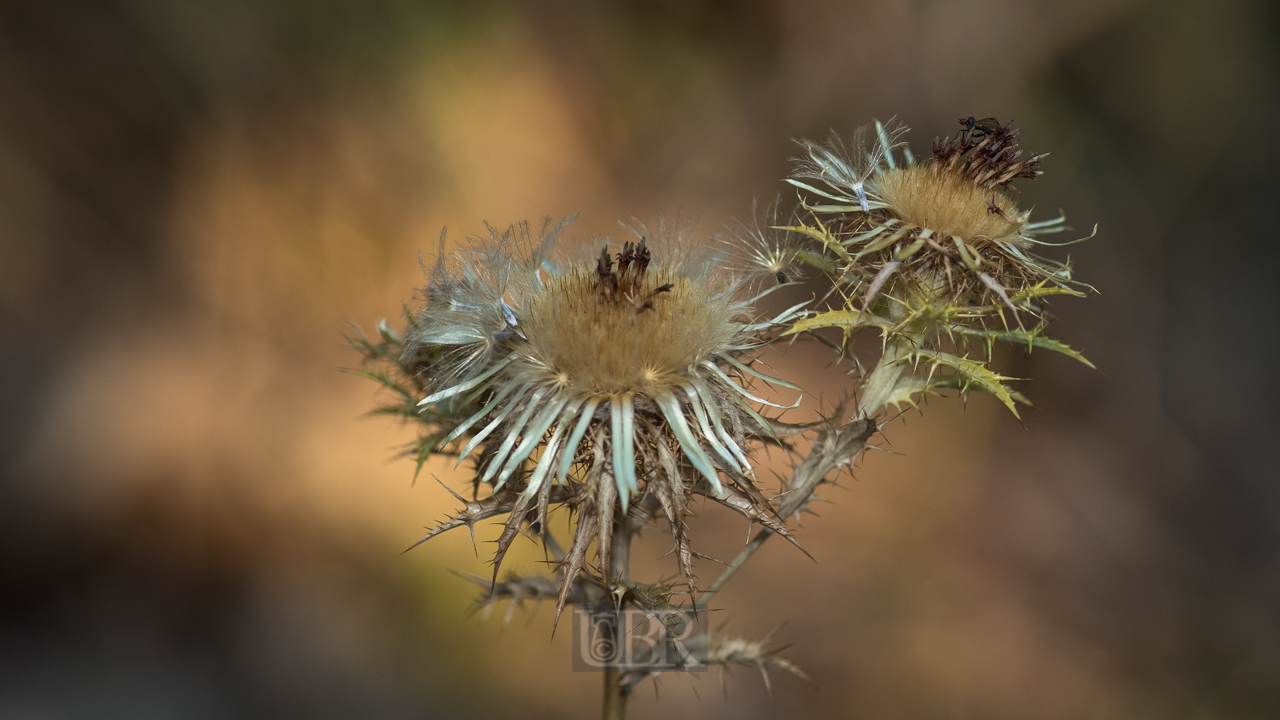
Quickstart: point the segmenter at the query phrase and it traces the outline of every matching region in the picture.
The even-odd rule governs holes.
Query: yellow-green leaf
[[[1096,370],[1098,368],[1080,353],[1068,345],[1057,340],[1041,336],[1039,328],[1030,331],[1018,329],[1010,330],[986,330],[962,327],[955,328],[955,330],[965,334],[983,337],[989,340],[997,340],[1024,345],[1030,350],[1034,347],[1039,347],[1066,355]]]
[[[864,312],[856,310],[836,310],[818,314],[795,323],[784,335],[794,334],[819,329],[835,327],[850,329],[873,326],[885,328],[892,327],[892,323],[886,319],[869,312]]]
[[[821,242],[841,259],[846,262],[850,261],[851,257],[847,250],[834,238],[828,230],[819,223],[819,228],[813,228],[802,224],[797,226],[776,226],[771,229],[796,232],[810,237]]]
[[[967,391],[972,387],[976,387],[993,395],[1003,403],[1015,416],[1019,418],[1013,399],[1011,390],[1004,385],[1004,381],[1013,379],[990,370],[983,362],[945,352],[922,349],[918,349],[912,353],[913,359],[926,359],[934,364],[949,367],[961,377],[959,387],[960,391]]]

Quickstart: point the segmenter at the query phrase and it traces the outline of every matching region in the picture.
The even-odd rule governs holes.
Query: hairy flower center
[[[714,352],[730,345],[740,326],[732,318],[732,302],[713,279],[672,274],[663,270],[649,270],[647,259],[639,263],[634,255],[629,263],[620,262],[616,271],[600,262],[595,269],[578,268],[548,280],[543,291],[530,298],[523,309],[522,324],[528,343],[522,350],[528,359],[518,371],[543,373],[573,392],[606,396],[627,393],[648,394],[665,390],[688,378],[690,366],[698,365]],[[628,260],[625,249],[620,258]]]
[[[875,179],[874,190],[899,219],[933,230],[939,237],[958,236],[972,245],[979,245],[986,241],[1017,242],[1020,231],[1026,220],[1026,214],[1019,211],[1013,198],[1000,188],[982,188],[965,178],[926,166],[911,166],[884,170]]]

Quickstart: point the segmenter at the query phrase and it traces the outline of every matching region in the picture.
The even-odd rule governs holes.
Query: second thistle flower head
[[[1029,210],[1020,209],[1011,183],[1016,179],[1035,179],[1046,153],[1023,158],[1018,143],[1019,130],[991,119],[976,122],[970,117],[955,137],[935,139],[931,158],[917,162],[899,140],[907,128],[892,121],[856,133],[853,151],[836,137],[825,145],[800,140],[804,153],[797,161],[790,183],[836,203],[809,207],[815,213],[842,217],[848,233],[840,243],[849,250],[849,267],[865,277],[868,306],[875,295],[905,283],[904,294],[919,294],[933,301],[959,304],[972,317],[976,306],[1034,311],[1025,301],[1035,298],[1047,284],[1068,291],[1072,279],[1069,265],[1042,258],[1033,252],[1035,245],[1049,245],[1036,236],[1064,230],[1064,218],[1032,223]]]
[[[748,278],[709,246],[693,247],[686,233],[660,233],[652,240],[643,228],[613,253],[607,243],[555,254],[554,245],[568,220],[533,233],[523,224],[472,241],[450,256],[442,252],[430,275],[426,302],[407,341],[406,358],[426,350],[440,360],[427,370],[431,393],[418,403],[426,409],[458,404],[457,423],[441,444],[460,442],[459,460],[476,452],[477,484],[492,485],[494,512],[510,513],[495,565],[532,511],[531,524],[543,531],[550,503],[569,503],[578,515],[575,537],[564,561],[561,604],[583,564],[588,544],[595,538],[602,570],[607,567],[615,504],[624,514],[629,506],[649,497],[670,523],[685,575],[692,586],[691,557],[682,525],[689,496],[696,492],[734,507],[758,521],[781,527],[771,507],[755,486],[746,449],[753,438],[771,428],[747,403],[767,403],[747,390],[749,376],[764,377],[751,367],[751,355],[770,331],[797,316],[798,308],[768,322],[752,322],[750,304],[741,295]]]
[[[1043,153],[1024,158],[1013,124],[969,117],[955,135],[934,140],[932,156],[918,161],[900,139],[907,128],[892,121],[857,131],[851,144],[836,137],[822,145],[804,139],[789,183],[807,192],[802,204],[814,222],[790,228],[821,241],[834,269],[831,273],[844,306],[798,322],[794,332],[841,327],[847,340],[857,330],[874,328],[882,335],[884,352],[875,370],[864,377],[858,412],[862,417],[888,405],[914,404],[917,395],[941,388],[979,389],[992,393],[1016,414],[1014,403],[1025,400],[1004,384],[1009,379],[988,368],[996,340],[1048,348],[1088,362],[1065,344],[1044,337],[1048,322],[1043,299],[1054,294],[1083,294],[1072,279],[1070,264],[1039,256],[1036,246],[1052,245],[1038,236],[1065,230],[1063,217],[1034,223],[1019,205],[1012,181],[1037,178]],[[1036,319],[1031,327],[1023,323],[1023,314]],[[914,370],[923,362],[927,370],[918,376]]]

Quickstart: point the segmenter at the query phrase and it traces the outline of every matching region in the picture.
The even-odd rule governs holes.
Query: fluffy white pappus
[[[442,231],[438,244],[436,261],[426,272],[429,282],[422,292],[425,305],[417,317],[416,328],[406,339],[405,355],[410,358],[423,344],[451,348],[432,381],[438,384],[465,381],[478,372],[482,372],[498,346],[518,330],[519,304],[532,293],[541,289],[547,263],[562,233],[577,217],[571,216],[554,222],[548,217],[536,233],[526,221],[501,230],[486,224],[487,236],[470,235],[453,251],[446,247],[447,231]]]
[[[780,196],[776,198],[762,207],[759,202],[753,202],[751,220],[734,222],[729,229],[729,237],[722,242],[733,268],[748,278],[752,290],[760,290],[800,279],[802,264],[800,258],[809,241],[804,235],[784,228],[800,224],[793,211],[783,213]]]
[[[904,144],[900,139],[909,129],[892,117],[886,124],[876,120],[873,126],[863,126],[856,129],[848,142],[838,133],[832,132],[824,145],[805,139],[795,141],[803,151],[801,155],[793,158],[794,168],[788,183],[838,203],[836,206],[820,205],[809,208],[816,211],[868,212],[884,205],[867,186],[869,179],[882,169],[894,169],[898,164],[893,151]],[[798,179],[814,180],[826,186],[826,191]]]

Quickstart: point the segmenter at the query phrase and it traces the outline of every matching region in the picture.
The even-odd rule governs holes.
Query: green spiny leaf
[[[1079,297],[1086,297],[1086,292],[1059,285],[1051,285],[1046,281],[1042,281],[1034,286],[1019,291],[1010,295],[1010,300],[1016,304],[1024,303],[1036,298],[1057,295],[1069,295]]]
[[[816,229],[803,224],[796,226],[777,226],[772,229],[796,232],[817,240],[834,253],[844,262],[848,262],[852,259],[849,253],[819,221]]]
[[[888,320],[872,313],[855,310],[835,310],[819,314],[796,323],[783,335],[788,335],[825,328],[837,327],[848,330],[860,327],[874,327],[888,328],[892,327],[892,323]]]
[[[986,330],[959,326],[953,329],[961,333],[985,338],[989,341],[996,340],[1018,344],[1026,346],[1029,351],[1034,347],[1039,347],[1063,354],[1073,358],[1093,369],[1098,369],[1088,359],[1068,345],[1057,340],[1041,336],[1042,327],[1031,330],[1014,329],[1008,330]]]
[[[801,250],[796,253],[796,260],[807,265],[814,267],[824,272],[831,273],[835,273],[837,269],[834,263],[828,258],[816,252]]]
[[[935,368],[940,365],[952,369],[960,378],[959,388],[963,393],[974,387],[990,393],[1002,402],[1015,416],[1019,418],[1012,396],[1011,390],[1005,386],[1003,382],[1014,378],[1001,375],[989,369],[983,362],[941,351],[922,349],[916,349],[912,354],[913,360],[927,359]]]
[[[937,389],[951,389],[965,391],[975,389],[981,391],[986,391],[978,386],[971,385],[965,386],[963,378],[960,375],[948,374],[946,375],[936,376],[930,383],[930,390]],[[1034,407],[1034,405],[1026,396],[1019,392],[1010,390],[1009,392],[1010,398],[1019,404]]]
[[[919,409],[914,396],[931,392],[934,388],[939,386],[942,379],[941,377],[927,378],[912,374],[903,374],[897,380],[893,389],[885,400],[883,406],[893,405],[896,410],[903,404]]]

